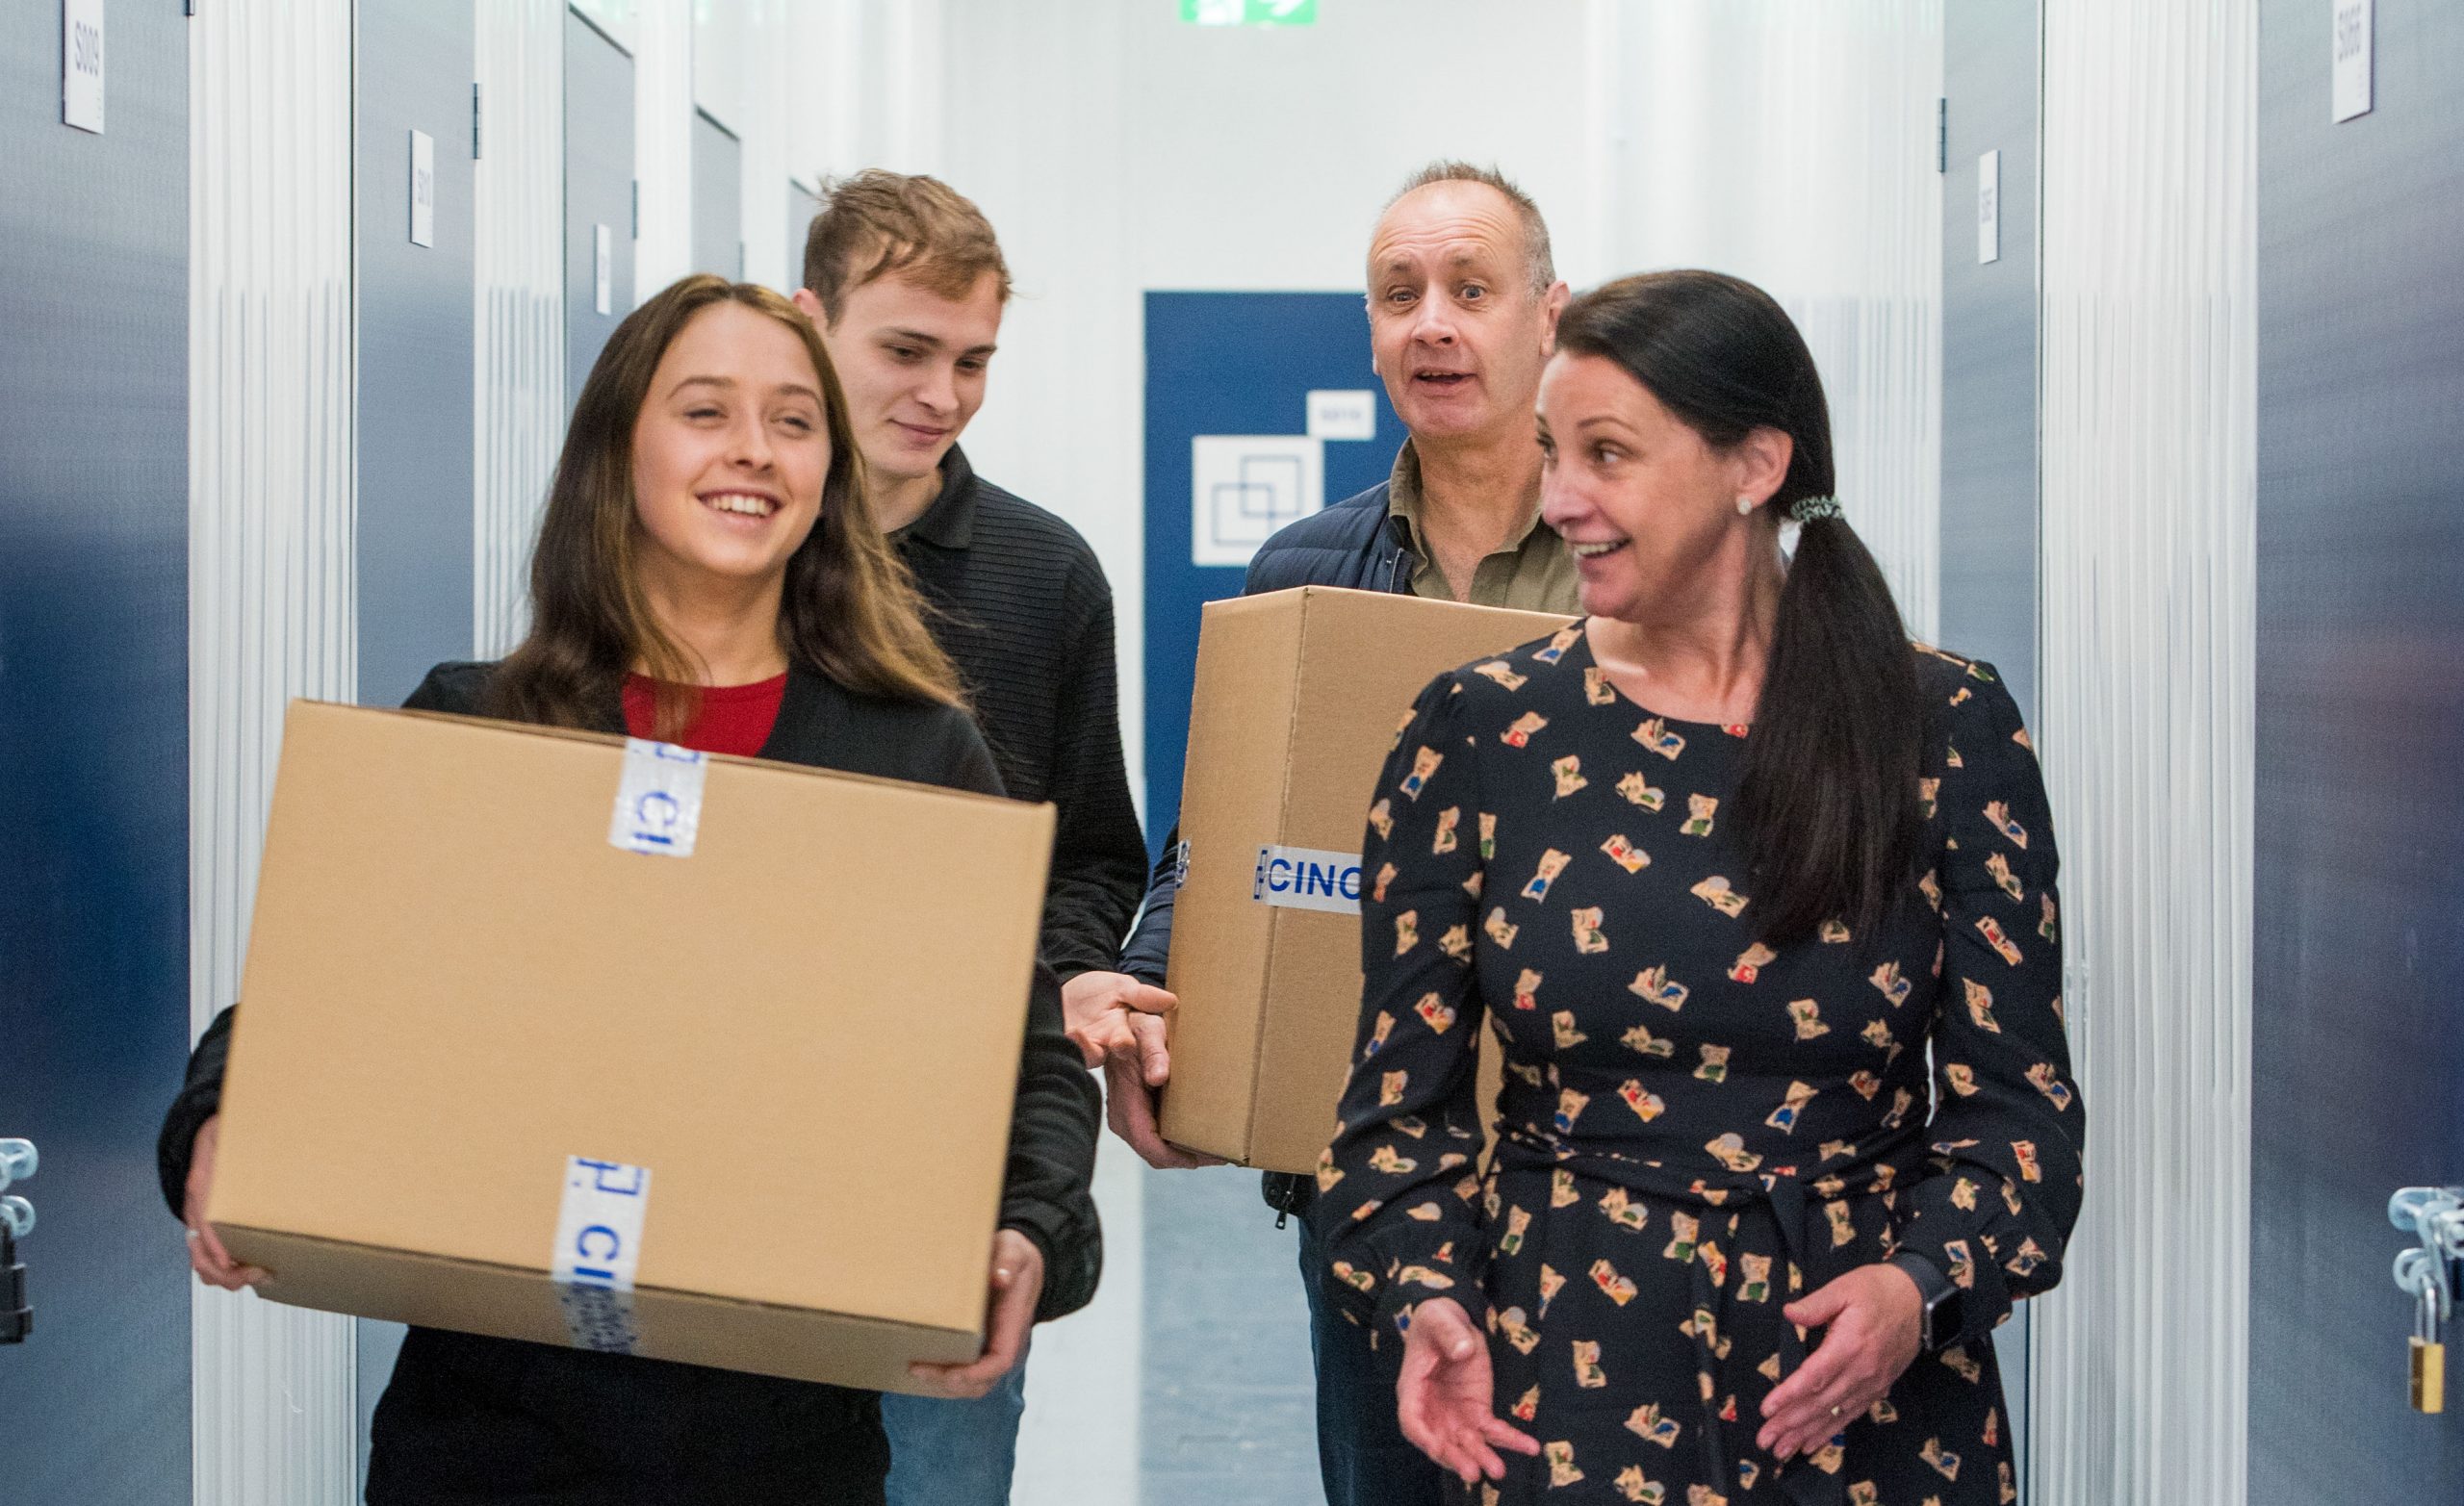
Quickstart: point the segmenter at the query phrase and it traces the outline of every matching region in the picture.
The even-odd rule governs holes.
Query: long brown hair
[[[787,563],[779,625],[785,655],[857,693],[956,705],[962,700],[954,669],[924,625],[922,599],[875,523],[843,388],[813,326],[790,302],[765,288],[698,273],[671,285],[627,317],[610,336],[579,395],[552,482],[529,570],[533,621],[528,634],[493,676],[485,710],[507,720],[569,727],[589,726],[617,702],[626,674],[640,662],[659,683],[657,735],[678,736],[696,714],[698,667],[689,651],[659,626],[636,573],[639,539],[632,457],[635,431],[654,372],[670,345],[698,314],[722,303],[736,303],[774,319],[801,340],[820,379],[832,454],[815,526]]]

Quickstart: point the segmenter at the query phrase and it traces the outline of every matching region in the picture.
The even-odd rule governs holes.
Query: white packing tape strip
[[[1268,905],[1357,915],[1361,891],[1361,860],[1358,854],[1263,845],[1258,851],[1252,892],[1253,899]]]
[[[626,852],[691,856],[697,839],[707,762],[705,753],[668,744],[629,738],[609,831],[610,844]]]
[[[551,1277],[557,1286],[571,1340],[576,1347],[612,1353],[638,1353],[638,1336],[632,1324],[632,1299],[652,1175],[647,1167],[569,1155],[566,1165],[556,1236],[551,1262]]]

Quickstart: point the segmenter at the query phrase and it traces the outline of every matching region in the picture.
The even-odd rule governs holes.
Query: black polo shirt
[[[1009,795],[1057,804],[1058,820],[1043,928],[1043,955],[1064,980],[1083,971],[1112,969],[1145,883],[1145,846],[1127,782],[1119,734],[1113,607],[1109,585],[1091,548],[1068,523],[978,476],[956,446],[943,463],[943,490],[922,516],[890,537],[928,599],[935,636],[956,663]]]

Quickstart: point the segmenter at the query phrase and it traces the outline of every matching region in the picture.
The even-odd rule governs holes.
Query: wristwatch
[[[1958,1340],[1964,1330],[1964,1293],[1931,1258],[1912,1253],[1900,1253],[1886,1262],[1906,1272],[1914,1282],[1922,1299],[1921,1342],[1924,1352],[1936,1352]]]

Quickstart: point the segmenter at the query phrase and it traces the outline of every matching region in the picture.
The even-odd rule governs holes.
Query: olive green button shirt
[[[1541,521],[1539,489],[1536,475],[1525,500],[1525,520],[1519,531],[1504,547],[1484,556],[1476,568],[1468,599],[1475,604],[1574,615],[1579,613],[1578,579],[1573,555],[1560,537]],[[1413,595],[1446,601],[1456,600],[1445,574],[1422,540],[1420,514],[1422,503],[1421,469],[1414,445],[1407,439],[1399,451],[1390,478],[1389,515],[1401,520],[1418,563],[1410,580]]]

